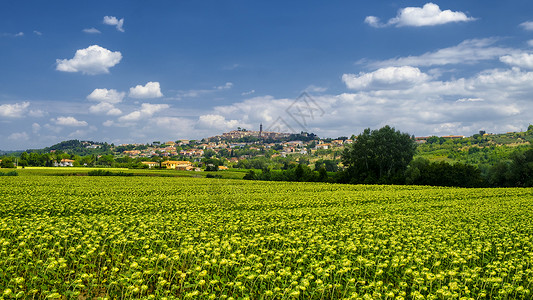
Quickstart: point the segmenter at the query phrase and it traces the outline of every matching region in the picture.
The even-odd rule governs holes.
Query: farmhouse
[[[140,162],[144,165],[148,166],[149,169],[150,167],[150,169],[158,166],[158,163],[156,162],[146,161],[142,161],[144,162]]]
[[[67,159],[63,159],[58,163],[59,162],[54,162],[54,166],[57,167],[73,167],[74,160]]]
[[[192,163],[188,161],[165,161],[161,163],[162,167],[166,167],[167,169],[186,170],[187,170],[187,167],[191,167],[192,165]]]

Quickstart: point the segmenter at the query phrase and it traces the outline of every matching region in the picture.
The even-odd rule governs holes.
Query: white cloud
[[[90,128],[84,129],[78,129],[68,135],[69,138],[88,138],[90,133],[96,132],[97,130],[97,128],[93,126],[88,127]]]
[[[226,120],[224,116],[213,114],[209,114],[205,115],[201,115],[196,126],[200,129],[210,129],[227,130],[236,129],[240,123],[238,120]]]
[[[359,73],[358,75],[352,74],[343,74],[342,79],[349,89],[354,89],[358,90],[365,89],[395,89],[399,88],[403,89],[412,85],[430,80],[430,76],[422,72],[417,68],[406,66],[401,67],[391,67],[379,69],[370,73]]]
[[[215,87],[215,89],[219,90],[223,90],[230,89],[233,87],[233,83],[229,82],[226,82],[224,85]]]
[[[88,126],[88,123],[85,121],[80,121],[73,117],[69,116],[70,117],[58,117],[55,119],[51,119],[51,121],[55,123],[57,125],[63,126],[80,127]]]
[[[107,89],[96,89],[87,96],[87,100],[99,102],[98,104],[93,105],[89,107],[89,112],[95,114],[118,115],[122,114],[122,111],[113,105],[121,102],[125,96],[125,92],[119,92],[113,89]]]
[[[30,103],[28,102],[21,102],[23,103],[7,104],[0,105],[0,117],[5,117],[16,118],[21,117],[26,113],[27,109],[30,105]]]
[[[56,62],[57,65],[56,70],[66,72],[80,72],[91,75],[109,73],[109,68],[110,68],[118,64],[122,58],[122,54],[118,51],[113,52],[97,45],[93,45],[86,48],[77,50],[74,57],[71,59],[57,59]]]
[[[100,102],[105,102],[114,104],[122,102],[126,94],[125,92],[118,92],[117,90],[113,89],[98,89],[98,88],[93,90],[87,97],[88,100]]]
[[[533,47],[533,40],[528,40],[530,41],[527,41],[528,46]]]
[[[514,54],[500,57],[500,61],[507,64],[511,66],[521,67],[531,69],[533,69],[533,54],[525,53],[518,53]]]
[[[386,27],[388,25],[381,23],[379,18],[374,16],[367,16],[364,22],[368,24],[373,27],[378,28]]]
[[[456,12],[449,10],[442,11],[439,6],[433,3],[428,3],[421,7],[408,7],[400,9],[396,17],[391,19],[386,23],[384,24],[380,22],[379,18],[372,16],[365,17],[365,23],[377,28],[395,25],[396,27],[409,26],[419,27],[424,26],[432,26],[455,22],[466,22],[475,20],[475,18],[469,17],[463,12]]]
[[[520,24],[520,26],[524,29],[529,31],[533,31],[533,22],[531,21],[527,21]]]
[[[104,16],[103,23],[104,24],[109,25],[116,26],[116,29],[121,32],[124,32],[123,26],[124,22],[124,18],[119,19],[113,16]]]
[[[174,131],[179,130],[184,133],[186,132],[190,132],[194,130],[194,121],[185,118],[177,117],[159,117],[155,118],[151,121],[156,128]]]
[[[129,93],[129,97],[142,99],[155,98],[159,98],[164,96],[161,92],[160,86],[159,82],[149,82],[144,86],[140,85],[130,88]]]
[[[410,66],[431,66],[438,65],[461,64],[470,64],[485,60],[491,60],[499,58],[501,56],[516,52],[516,50],[508,48],[493,46],[497,39],[491,38],[487,38],[483,39],[478,39],[466,40],[460,43],[459,45],[441,49],[433,52],[428,52],[418,56],[412,56],[396,58],[377,62],[373,62],[368,65],[376,67],[401,66],[409,65]]]
[[[324,87],[317,86],[313,85],[309,85],[305,90],[309,92],[313,92],[320,93],[324,92],[328,90],[328,88]]]
[[[255,93],[255,90],[249,90],[251,91],[242,92],[241,95],[244,96],[250,95]]]
[[[46,112],[39,109],[35,109],[37,110],[29,110],[28,115],[32,117],[38,118],[43,117],[47,114]]]
[[[19,32],[14,34],[12,33],[0,33],[0,38],[1,36],[8,37],[20,37],[24,36],[24,32]]]
[[[365,127],[378,128],[387,124],[415,135],[448,134],[462,134],[467,135],[483,130],[498,132],[506,131],[512,128],[526,128],[533,114],[533,103],[529,100],[533,92],[533,73],[514,68],[486,70],[470,77],[441,81],[422,76],[424,80],[415,84],[396,85],[396,89],[384,88],[374,84],[371,89],[364,89],[338,95],[312,95],[314,102],[326,113],[322,116],[307,114],[305,128],[297,124],[287,110],[297,99],[278,99],[271,97],[258,97],[227,105],[215,107],[211,112],[198,120],[197,130],[214,135],[228,129],[234,129],[238,126],[250,129],[257,129],[259,123],[263,123],[264,130],[279,125],[288,124],[295,133],[303,130],[323,136],[333,137],[360,133]],[[417,76],[406,76],[407,82],[413,79],[417,82]],[[387,81],[392,77],[384,76]]]
[[[81,30],[85,33],[92,34],[100,34],[101,32],[97,29],[93,27],[92,28],[88,28]]]
[[[35,30],[33,32],[35,35],[42,36],[42,32]]]
[[[140,110],[137,110],[130,113],[119,118],[120,123],[121,122],[133,122],[138,121],[145,118],[148,118],[152,116],[156,113],[165,109],[169,108],[169,105],[165,104],[158,104],[142,103],[141,108]]]
[[[455,101],[459,103],[462,102],[478,102],[485,101],[481,98],[462,98]]]
[[[9,140],[20,141],[25,141],[29,140],[29,135],[25,132],[22,132],[18,133],[13,133],[10,135],[8,137]]]
[[[114,125],[114,121],[110,120],[108,120],[102,123],[102,125],[106,127],[110,127]]]
[[[122,111],[114,106],[113,104],[106,102],[100,102],[100,103],[93,105],[89,107],[89,112],[95,114],[116,115],[121,115]]]

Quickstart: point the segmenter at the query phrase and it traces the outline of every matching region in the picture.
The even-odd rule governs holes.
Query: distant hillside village
[[[343,168],[342,155],[346,146],[355,142],[357,137],[320,138],[314,134],[305,132],[295,133],[287,133],[264,131],[261,124],[258,131],[241,128],[215,136],[198,140],[179,139],[174,141],[155,141],[144,144],[123,144],[117,145],[99,142],[70,140],[42,149],[28,150],[2,157],[1,165],[66,167],[81,166],[107,166],[133,168],[159,168],[194,171],[213,170],[224,170],[230,168],[253,169],[286,169],[299,163],[317,169],[322,166],[329,172],[334,172]],[[433,161],[458,161],[474,164],[490,164],[513,150],[530,144],[533,140],[533,125],[526,132],[520,133],[492,134],[482,131],[470,137],[459,135],[413,137],[418,146],[417,155]]]

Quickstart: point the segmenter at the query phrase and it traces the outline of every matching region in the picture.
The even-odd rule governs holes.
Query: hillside
[[[527,150],[533,143],[533,126],[529,126],[528,131],[522,132],[513,132],[501,134],[476,134],[470,137],[459,139],[448,139],[436,137],[429,138],[426,143],[418,145],[418,152],[417,156],[425,158],[431,161],[446,161],[451,163],[458,162],[476,165],[482,169],[501,161],[508,160],[511,154],[516,151]]]

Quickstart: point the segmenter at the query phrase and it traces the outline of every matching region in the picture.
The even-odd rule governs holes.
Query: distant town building
[[[164,167],[168,169],[185,170],[187,170],[188,167],[192,167],[192,163],[188,161],[165,161],[161,163],[162,167]]]
[[[148,166],[148,168],[151,168],[149,169],[157,167],[159,164],[156,162],[146,161],[142,161],[144,162],[140,162],[144,165]]]
[[[54,166],[57,167],[73,167],[74,160],[67,159],[63,159],[59,162],[54,162]]]

